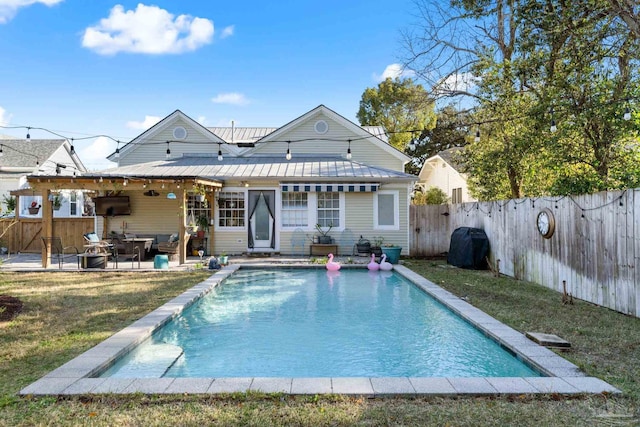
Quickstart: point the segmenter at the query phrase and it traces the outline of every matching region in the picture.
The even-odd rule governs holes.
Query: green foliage
[[[383,126],[390,134],[389,143],[401,151],[405,151],[410,140],[418,136],[417,133],[435,126],[434,102],[428,95],[424,88],[411,79],[387,78],[375,88],[367,88],[362,95],[357,117],[362,126]],[[416,131],[415,134],[409,131]]]
[[[415,205],[433,205],[446,204],[449,200],[446,193],[441,189],[437,187],[431,187],[423,192],[417,191],[414,196],[411,202]]]
[[[16,211],[15,210],[16,206],[16,198],[13,196],[6,197],[8,196],[4,194],[3,198],[3,202],[4,202],[8,212]]]

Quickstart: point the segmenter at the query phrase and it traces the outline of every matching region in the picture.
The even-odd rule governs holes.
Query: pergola
[[[194,176],[151,176],[113,175],[107,174],[84,174],[80,176],[67,176],[55,175],[51,176],[39,175],[26,176],[31,189],[13,192],[18,198],[22,194],[37,194],[42,196],[42,236],[53,236],[53,206],[49,196],[53,191],[62,189],[79,190],[90,192],[118,191],[170,191],[180,203],[180,209],[177,220],[180,240],[178,253],[180,265],[186,262],[187,232],[185,221],[187,214],[187,196],[191,188],[195,186],[204,188],[208,191],[218,191],[223,185],[221,181]],[[42,265],[45,269],[51,265],[51,246],[44,245],[42,251]]]

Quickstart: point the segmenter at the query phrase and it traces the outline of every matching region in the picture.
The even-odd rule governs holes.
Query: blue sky
[[[42,127],[69,137],[79,138],[90,135],[106,134],[126,142],[158,120],[178,109],[207,126],[228,126],[233,119],[237,126],[281,126],[320,104],[324,104],[355,122],[360,98],[365,88],[376,86],[383,76],[396,76],[398,71],[394,66],[402,57],[400,31],[412,23],[412,0],[385,1],[375,0],[280,1],[248,1],[228,2],[197,0],[140,2],[96,0],[0,0],[0,125]],[[113,165],[103,158],[115,149],[115,142],[105,138],[74,142],[84,164],[93,170]],[[0,128],[0,134],[25,137],[27,130]],[[31,130],[33,138],[54,137],[46,132]]]

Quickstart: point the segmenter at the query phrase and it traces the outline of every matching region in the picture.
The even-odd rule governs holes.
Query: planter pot
[[[362,254],[369,255],[371,252],[371,247],[370,243],[365,243],[359,244],[361,243],[357,244],[356,245],[356,249],[358,254]]]
[[[56,211],[60,210],[61,206],[53,206],[53,210]]]
[[[205,235],[205,231],[203,230],[198,230],[196,234],[198,238],[203,239]]]
[[[383,247],[381,248],[382,252],[386,255],[387,261],[391,263],[392,264],[397,264],[399,261],[400,255],[402,248],[397,246],[393,246],[395,247]]]
[[[33,208],[29,207],[28,210],[30,212],[28,213],[33,215],[38,214],[40,208],[39,207],[37,208]]]
[[[370,249],[370,253],[374,254],[375,256],[379,257],[382,255],[382,251],[380,247],[378,246],[371,246]]]
[[[205,197],[204,195],[199,194],[195,196],[196,200],[199,202],[203,202]]]
[[[332,237],[330,236],[326,236],[320,235],[322,236],[318,236],[318,243],[321,244],[331,244],[332,242]]]
[[[226,256],[219,256],[218,260],[220,265],[227,265],[228,263],[228,256],[224,255]]]

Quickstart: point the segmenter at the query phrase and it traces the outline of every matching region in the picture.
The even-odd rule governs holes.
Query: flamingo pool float
[[[375,261],[375,254],[372,253],[371,256],[371,261],[367,266],[368,270],[373,271],[377,271],[380,269],[380,265],[376,262]]]
[[[393,265],[390,263],[386,261],[386,254],[383,254],[381,258],[380,265],[380,270],[385,271],[389,271],[393,269]]]
[[[338,271],[341,267],[341,266],[338,262],[334,262],[333,259],[334,255],[331,253],[329,254],[328,255],[328,259],[329,259],[326,265],[327,270],[332,271]]]

